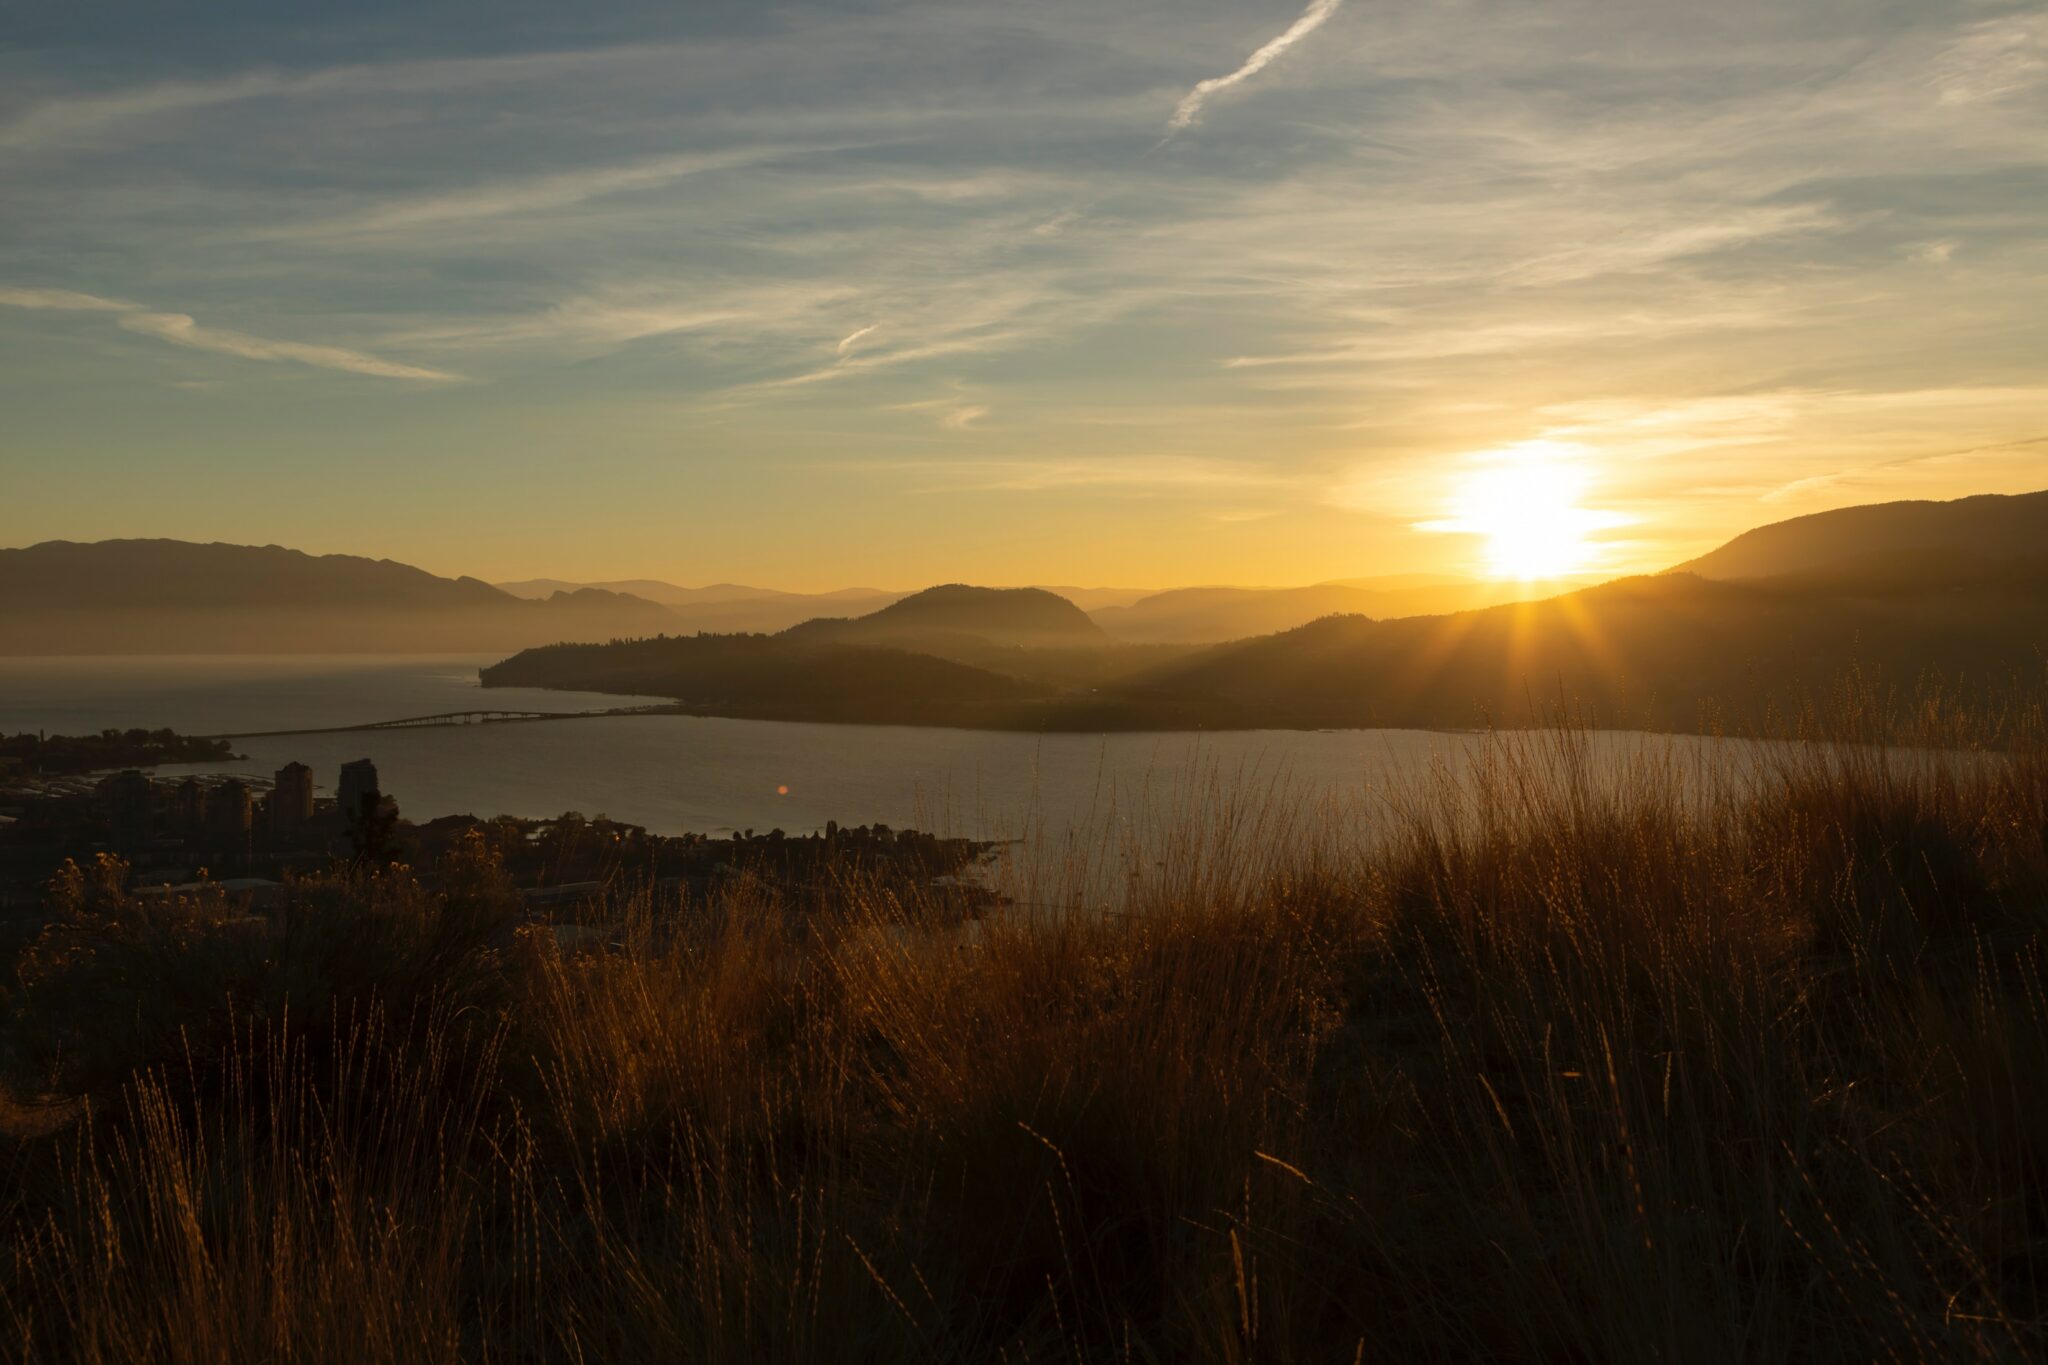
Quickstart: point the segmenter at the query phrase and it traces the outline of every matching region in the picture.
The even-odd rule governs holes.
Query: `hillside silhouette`
[[[1196,587],[1156,593],[1127,606],[1097,609],[1090,614],[1115,639],[1132,642],[1181,643],[1218,643],[1288,630],[1326,616],[1344,614],[1388,618],[1476,609],[1523,597],[1545,595],[1522,585],[1412,576],[1384,581],[1334,582],[1294,588]]]
[[[560,644],[527,650],[480,672],[484,687],[542,687],[670,697],[686,708],[730,716],[817,721],[919,724],[997,724],[1015,707],[1043,696],[1043,690],[1025,682],[949,660],[893,648],[756,635],[702,635],[611,642],[603,645]]]
[[[150,540],[46,544],[0,552],[0,653],[503,651],[517,655],[485,673],[487,682],[664,696],[718,714],[1066,729],[1453,726],[1533,716],[1544,701],[1586,704],[1613,723],[1671,730],[1754,716],[1797,689],[1822,686],[1853,665],[1907,684],[1931,678],[1991,687],[2040,674],[2048,618],[2048,493],[1844,509],[1752,530],[1682,569],[1528,601],[1443,614],[1379,617],[1347,608],[1416,594],[1513,593],[1512,587],[1412,579],[1285,590],[1207,588],[1157,594],[1091,614],[1047,589],[939,585],[856,616],[813,616],[774,635],[751,631],[688,632],[682,610],[598,585],[525,599],[474,578],[446,578],[387,560],[260,547]],[[859,598],[713,585],[695,592],[706,607],[799,609]],[[1146,643],[1222,629],[1248,632],[1227,643]],[[614,643],[551,651],[537,646],[602,639]]]
[[[786,639],[812,642],[833,641],[918,647],[955,636],[994,645],[1028,648],[1096,647],[1110,643],[1107,634],[1079,607],[1052,592],[1035,588],[991,588],[952,583],[927,589],[869,614],[854,618],[819,618],[784,631]]]
[[[1200,649],[1106,644],[1083,649],[1001,647],[964,630],[916,630],[920,624],[983,624],[989,602],[1027,603],[1028,626],[1065,616],[1037,601],[957,588],[922,594],[861,622],[814,622],[748,650],[747,686],[773,690],[775,714],[1051,729],[1442,727],[1541,722],[1558,702],[1589,709],[1603,724],[1668,731],[1754,724],[1770,711],[1827,689],[1851,668],[1902,686],[2000,690],[2041,677],[2048,634],[2048,555],[2022,559],[1928,551],[1859,557],[1764,579],[1716,580],[1679,572],[1629,578],[1551,598],[1444,615],[1381,620],[1338,614],[1280,633]],[[752,714],[739,686],[707,687],[695,670],[723,646],[699,640],[652,649],[633,643],[536,654],[488,677],[495,682],[679,697],[733,714]],[[889,669],[908,670],[910,657],[953,666],[914,675],[919,697],[836,688],[829,677],[785,676],[842,666],[859,655],[823,656],[806,650],[829,643],[852,649],[859,632],[899,647]],[[867,662],[862,686],[881,675]]]
[[[1689,573],[1631,578],[1551,599],[1447,616],[1377,622],[1357,617],[1334,617],[1282,634],[1220,647],[1149,674],[1125,701],[1171,705],[1217,727],[1466,726],[1487,717],[1507,724],[1540,716],[1551,702],[1590,706],[1608,724],[1685,731],[1723,719],[1751,722],[1775,703],[1828,688],[1848,668],[1862,669],[1910,688],[1923,681],[1995,687],[2041,677],[2048,634],[2048,557],[2018,562],[1966,561],[1939,573],[1923,562],[1914,573],[1857,578],[1838,572],[1718,583]]]
[[[1980,495],[1948,501],[1902,501],[1837,509],[1758,527],[1673,570],[1712,579],[1758,578],[1804,573],[1845,565],[1876,567],[1884,559],[1907,556],[1917,563],[1935,563],[1942,554],[1992,560],[2023,559],[2048,553],[2048,490],[2018,495]]]
[[[346,555],[315,556],[287,548],[153,539],[82,543],[55,541],[0,552],[0,653],[340,652],[504,649],[564,639],[643,635],[674,628],[675,618],[665,607],[625,594],[590,587],[535,600],[517,598],[473,577],[445,578],[393,561]]]
[[[670,631],[732,633],[774,633],[822,615],[858,614],[880,609],[906,594],[860,586],[819,593],[800,593],[728,582],[687,588],[661,580],[639,579],[586,583],[546,578],[497,583],[499,589],[521,598],[543,599],[560,592],[594,588],[632,595],[667,607],[675,619]]]

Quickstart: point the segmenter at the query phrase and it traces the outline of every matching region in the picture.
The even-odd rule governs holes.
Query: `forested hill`
[[[895,649],[828,642],[811,643],[758,635],[703,635],[620,641],[605,645],[560,645],[531,649],[481,671],[484,687],[538,687],[668,697],[690,709],[730,716],[842,722],[969,725],[1005,728],[1018,722],[1017,707],[1044,699],[1045,690],[1022,681],[952,661]]]
[[[814,619],[783,633],[791,640],[913,644],[931,637],[966,636],[996,645],[1040,648],[1102,645],[1109,639],[1090,617],[1071,602],[1047,590],[1035,588],[990,588],[950,583],[921,591],[862,617]]]

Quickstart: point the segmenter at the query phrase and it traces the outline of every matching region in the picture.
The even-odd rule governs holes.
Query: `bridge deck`
[[[353,733],[410,729],[643,715],[665,714],[675,708],[658,705],[614,708],[593,711],[469,710],[333,726],[306,726],[258,731],[248,730],[218,733],[197,738],[231,740],[320,734]]]

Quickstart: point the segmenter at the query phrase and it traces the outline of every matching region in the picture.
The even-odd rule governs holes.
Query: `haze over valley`
[[[484,683],[666,697],[700,713],[785,719],[1057,729],[1236,729],[1532,723],[1552,701],[1587,706],[1610,723],[1668,729],[1751,721],[1852,666],[1898,685],[2018,685],[2041,667],[2048,614],[2048,493],[1847,508],[1760,527],[1668,572],[1580,588],[1413,579],[1288,589],[1212,588],[1085,594],[1093,613],[1053,589],[941,585],[901,595],[864,589],[809,595],[727,585],[683,590],[651,579],[591,586],[541,580],[501,587],[348,556],[311,557],[284,549],[158,542],[54,543],[0,553],[0,633],[13,653],[391,653],[499,649],[515,656],[482,672]]]

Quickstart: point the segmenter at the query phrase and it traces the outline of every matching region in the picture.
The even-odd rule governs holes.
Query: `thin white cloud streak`
[[[940,398],[889,405],[888,411],[925,414],[933,416],[941,426],[949,430],[966,431],[991,414],[991,408],[984,404],[964,401],[956,398]]]
[[[1855,488],[1896,481],[1901,474],[1950,467],[1966,463],[1989,464],[2000,461],[2029,463],[2039,458],[2040,447],[2048,446],[2048,435],[1920,454],[1807,477],[1779,486],[1761,494],[1761,502],[1776,505]]]
[[[88,141],[119,125],[257,99],[421,93],[441,94],[473,87],[539,81],[593,70],[670,62],[702,49],[677,44],[625,44],[611,47],[526,54],[341,65],[297,71],[258,69],[210,80],[168,82],[93,93],[60,95],[41,100],[0,125],[0,147],[31,149]]]
[[[1132,496],[1191,496],[1287,486],[1294,481],[1273,472],[1215,459],[1174,456],[1119,456],[1105,458],[877,461],[864,466],[867,471],[939,476],[915,490],[928,493],[1120,491]]]
[[[312,239],[410,231],[490,218],[567,208],[609,195],[663,187],[692,176],[760,165],[795,155],[845,149],[841,147],[807,146],[762,148],[680,154],[585,170],[545,174],[392,201],[353,215],[261,230],[251,234],[254,239]]]
[[[0,125],[0,147],[30,148],[76,141],[120,123],[283,92],[294,87],[292,82],[274,73],[257,72],[209,82],[175,82],[98,94],[58,96],[38,103]]]
[[[411,96],[438,97],[504,88],[548,89],[556,81],[590,81],[610,88],[655,87],[787,73],[793,49],[787,44],[699,38],[689,40],[636,42],[499,55],[442,57],[294,69],[265,66],[208,79],[163,81],[117,88],[56,93],[31,102],[0,122],[0,149],[29,152],[119,141],[142,123],[148,136],[160,137],[166,121],[253,100],[292,102]],[[929,29],[929,20],[912,17],[898,25],[872,20],[812,18],[805,33],[818,55],[818,81],[865,53],[897,53]],[[1021,117],[1140,116],[1155,97],[1147,93],[1105,94],[1049,111],[1041,106],[990,100],[985,89],[970,116],[1007,128]],[[827,107],[778,111],[706,110],[698,122],[706,128],[740,122],[757,132],[773,124],[786,136],[830,134],[848,126],[849,110]],[[935,117],[923,102],[907,101],[902,106],[861,111],[870,125],[925,126]],[[1030,27],[1029,17],[1003,12],[998,22],[1005,35]],[[941,116],[949,126],[958,126],[966,112],[948,109]]]
[[[1565,316],[1495,322],[1457,322],[1435,327],[1387,326],[1383,335],[1353,340],[1341,346],[1322,350],[1229,357],[1220,363],[1225,370],[1320,369],[1352,370],[1395,361],[1440,360],[1534,351],[1540,348],[1622,341],[1653,342],[1691,334],[1735,330],[1763,331],[1792,322],[1782,307],[1774,310],[1760,305],[1746,308],[1679,307],[1619,314],[1600,311],[1578,317]]]
[[[836,344],[835,349],[838,353],[843,355],[865,338],[875,333],[881,324],[870,324],[860,328],[844,337]]]
[[[0,305],[33,310],[105,312],[136,311],[136,305],[70,290],[52,289],[0,287]]]
[[[327,345],[276,340],[223,329],[200,326],[190,315],[151,311],[136,305],[67,289],[0,287],[0,305],[31,310],[118,314],[117,325],[128,331],[190,348],[265,362],[287,361],[312,367],[390,379],[446,382],[460,378],[454,374],[393,361],[359,351]]]
[[[1208,100],[1218,93],[1242,84],[1263,70],[1287,51],[1323,25],[1341,5],[1344,0],[1312,0],[1306,11],[1284,32],[1257,50],[1237,69],[1223,76],[1203,80],[1190,89],[1177,106],[1168,124],[1169,136],[1193,125]]]
[[[287,361],[317,368],[391,379],[447,382],[458,377],[446,372],[385,360],[379,357],[339,347],[274,340],[223,329],[202,327],[190,315],[152,312],[124,315],[119,323],[124,329],[190,348],[260,361]]]
[[[392,344],[462,350],[554,344],[579,350],[608,348],[652,338],[738,327],[756,319],[743,292],[713,307],[687,301],[667,302],[656,297],[660,291],[650,284],[642,299],[610,295],[573,298],[535,313],[436,322],[395,331],[382,338]],[[673,287],[666,280],[660,289]]]

